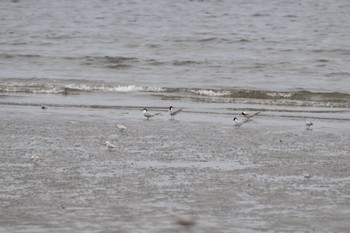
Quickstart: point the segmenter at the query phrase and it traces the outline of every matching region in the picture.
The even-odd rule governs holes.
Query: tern
[[[184,109],[178,109],[174,110],[173,106],[170,106],[168,109],[169,114],[171,117],[171,119],[174,119],[175,115],[176,115],[182,111]]]
[[[149,120],[149,118],[151,118],[157,115],[160,115],[162,113],[153,113],[155,114],[148,112],[148,111],[145,107],[143,110],[143,113],[147,120]]]
[[[238,128],[247,122],[248,122],[249,119],[244,119],[243,121],[239,121],[238,118],[234,117],[233,120],[234,123],[236,128]]]
[[[261,112],[257,112],[253,113],[243,111],[242,114],[245,118],[249,119],[259,114]]]
[[[35,163],[39,160],[40,157],[36,154],[33,154],[31,157],[32,162]]]
[[[309,172],[305,171],[303,173],[304,178],[308,178],[307,179],[312,177],[312,176]]]
[[[126,130],[127,128],[127,127],[121,124],[117,124],[117,128],[122,131]]]
[[[115,148],[117,147],[108,141],[106,141],[105,144],[109,149]]]
[[[308,129],[308,130],[312,128],[310,127],[314,124],[310,121],[306,121],[308,122],[305,122],[306,129]]]

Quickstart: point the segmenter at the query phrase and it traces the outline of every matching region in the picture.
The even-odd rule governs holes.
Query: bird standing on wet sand
[[[309,130],[310,130],[312,125],[313,125],[313,122],[309,121],[308,121],[306,122],[305,123],[306,129]]]
[[[242,114],[245,118],[249,119],[259,114],[261,112],[257,112],[253,113],[243,111]]]
[[[34,164],[38,162],[36,161],[38,161],[40,157],[36,154],[32,154],[31,159]]]
[[[169,114],[171,117],[171,119],[174,119],[175,115],[176,115],[182,111],[184,109],[178,109],[174,110],[173,106],[170,106],[168,109]]]
[[[127,127],[121,124],[117,124],[117,128],[122,131],[126,130],[127,128]]]
[[[247,122],[248,122],[249,119],[244,119],[243,121],[239,121],[238,118],[234,117],[233,120],[235,127],[238,128]]]
[[[308,179],[312,177],[310,173],[306,171],[304,171],[303,174],[304,178]]]
[[[105,142],[105,143],[109,150],[110,149],[115,148],[117,147],[108,141]]]
[[[148,111],[145,107],[143,110],[143,113],[147,120],[149,120],[149,118],[151,118],[157,115],[160,115],[162,113],[155,113],[155,114],[148,112]]]

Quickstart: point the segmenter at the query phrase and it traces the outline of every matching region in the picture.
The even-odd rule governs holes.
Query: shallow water
[[[140,95],[151,102],[150,106],[157,105],[151,101],[154,94],[179,99],[177,106],[181,104],[181,99],[190,95],[191,98],[211,101],[213,97],[226,97],[233,103],[239,99],[256,104],[265,103],[271,104],[294,105],[340,107],[349,108],[349,52],[347,43],[350,39],[350,32],[348,24],[350,4],[342,0],[321,2],[312,0],[302,2],[269,0],[263,4],[258,1],[147,1],[61,1],[49,5],[44,1],[2,1],[0,10],[1,20],[0,91],[12,103],[27,101],[40,104],[50,100],[58,104],[65,102],[67,94],[75,94],[92,102],[96,99],[105,99],[101,105],[115,104],[126,92]],[[106,92],[114,96],[111,100],[103,97]],[[39,99],[35,94],[47,94]],[[75,104],[75,96],[69,102]],[[96,93],[90,96],[85,93]]]

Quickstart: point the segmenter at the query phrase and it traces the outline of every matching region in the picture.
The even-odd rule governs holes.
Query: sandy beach
[[[349,232],[350,203],[349,150],[350,133],[338,122],[317,122],[311,130],[306,130],[301,119],[269,119],[263,115],[237,129],[233,127],[231,116],[201,116],[201,121],[196,121],[198,115],[184,111],[172,121],[166,113],[147,122],[140,111],[132,110],[50,108],[44,111],[37,107],[11,106],[0,106],[0,156],[1,185],[0,194],[0,232],[299,232]],[[194,216],[195,224],[191,226],[182,226],[176,222],[178,217],[184,215]],[[116,149],[108,149],[104,144],[107,140],[116,145]],[[119,123],[125,125],[128,130],[121,131],[115,126]]]
[[[220,233],[311,233],[350,233],[350,48],[350,2],[343,0],[308,1],[204,0],[177,1],[151,0],[116,1],[78,0],[43,1],[33,0],[7,0],[0,3],[0,213],[0,233],[173,233],[177,232]],[[244,121],[242,111],[261,112],[237,129],[232,120]],[[184,110],[172,120],[167,111],[170,106]],[[147,121],[142,112],[143,107],[154,113],[163,113]],[[305,125],[308,120],[314,123],[308,130]]]

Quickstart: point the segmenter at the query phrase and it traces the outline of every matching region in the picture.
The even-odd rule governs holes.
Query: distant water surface
[[[0,16],[0,101],[7,104],[22,103],[79,104],[76,99],[83,99],[85,103],[107,105],[123,105],[122,99],[128,99],[128,105],[161,105],[158,100],[177,100],[177,105],[184,101],[195,102],[243,103],[276,105],[350,108],[350,51],[349,47],[350,35],[350,2],[343,0],[308,1],[250,0],[228,1],[195,0],[167,1],[160,0],[148,1],[103,1],[83,0],[71,1],[65,0],[52,2],[28,0],[1,1]],[[66,96],[70,94],[80,95],[72,98]]]

